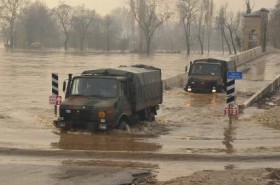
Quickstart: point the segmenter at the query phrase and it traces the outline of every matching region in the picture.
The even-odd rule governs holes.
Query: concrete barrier
[[[168,78],[163,80],[163,88],[164,90],[168,90],[176,87],[182,87],[186,84],[187,78],[187,73],[182,73],[184,74],[180,74],[173,77]]]
[[[265,53],[262,52],[262,48],[261,47],[257,47],[252,49],[251,49],[235,55],[230,57],[230,58],[235,60],[237,65],[238,66],[242,65],[247,62],[254,59],[259,57],[265,54]]]
[[[261,99],[269,93],[270,93],[276,90],[280,85],[280,75],[279,75],[265,87],[260,90],[251,97],[246,101],[243,104],[239,105],[241,109],[247,108],[249,106]]]

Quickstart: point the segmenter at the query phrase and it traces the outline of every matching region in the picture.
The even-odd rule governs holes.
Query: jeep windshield
[[[221,65],[219,64],[214,64],[206,63],[200,62],[202,63],[194,63],[191,68],[190,74],[207,75],[212,75],[216,76],[221,75]]]
[[[73,81],[71,87],[70,95],[93,96],[103,97],[112,98],[117,96],[117,81],[113,79],[100,78],[86,77],[77,77],[73,79]]]

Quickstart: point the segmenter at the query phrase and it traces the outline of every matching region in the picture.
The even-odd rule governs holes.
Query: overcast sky
[[[65,0],[63,1],[72,6],[76,6],[84,4],[86,6],[85,7],[96,10],[97,13],[103,15],[109,14],[111,10],[116,8],[126,6],[127,1],[129,0]],[[245,7],[244,2],[246,0],[214,0],[216,4],[216,7],[225,2],[228,2],[229,6],[228,7],[234,11],[244,11]],[[278,0],[254,0],[254,10],[258,10],[262,8],[273,8]],[[44,1],[51,9],[59,4],[57,3],[61,1],[59,0],[41,0]]]

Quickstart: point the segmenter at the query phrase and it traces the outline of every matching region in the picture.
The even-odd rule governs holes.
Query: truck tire
[[[153,109],[151,108],[147,108],[149,109],[145,109],[145,118],[147,121],[152,122],[155,120],[155,114]]]
[[[152,112],[150,112],[147,118],[148,121],[151,122],[155,121],[155,114]]]
[[[123,131],[127,131],[127,132],[131,133],[130,127],[128,123],[126,122],[128,121],[122,120],[121,120],[119,125],[118,128],[119,129]]]

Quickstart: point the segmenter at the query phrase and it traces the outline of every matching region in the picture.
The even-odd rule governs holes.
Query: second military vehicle
[[[219,92],[223,91],[227,87],[225,87],[227,79],[227,72],[232,71],[236,71],[236,61],[230,58],[206,58],[204,59],[199,59],[194,61],[190,63],[190,66],[188,74],[188,79],[186,84],[184,90],[188,92],[195,92],[199,91],[208,92]]]

